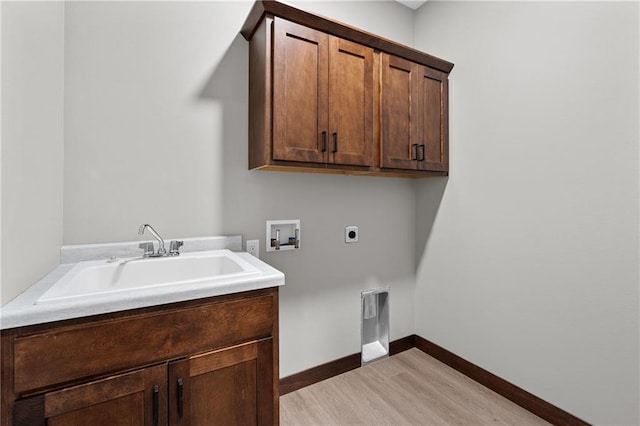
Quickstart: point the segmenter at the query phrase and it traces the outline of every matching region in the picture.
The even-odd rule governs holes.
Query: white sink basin
[[[211,286],[226,285],[243,277],[261,273],[261,271],[230,250],[213,250],[198,252],[186,253],[173,257],[151,258],[127,258],[109,262],[104,260],[80,262],[76,265],[36,300],[35,304],[47,304],[72,301],[84,298],[136,290],[180,285],[185,286],[193,284]]]

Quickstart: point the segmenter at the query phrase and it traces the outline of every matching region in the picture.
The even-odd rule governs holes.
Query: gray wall
[[[260,239],[263,259],[286,273],[286,285],[281,291],[281,375],[288,375],[360,350],[360,291],[385,285],[392,286],[391,338],[399,338],[413,333],[415,191],[410,180],[255,172],[247,171],[248,44],[238,33],[253,3],[249,2],[66,2],[63,19],[50,22],[64,33],[64,52],[57,51],[57,60],[64,60],[64,120],[57,109],[57,126],[64,124],[64,144],[52,147],[59,159],[64,151],[64,181],[52,180],[46,184],[55,189],[50,203],[64,203],[64,225],[52,228],[64,234],[64,244],[109,242],[136,239],[140,223],[152,223],[165,238],[241,233],[246,239]],[[406,43],[413,41],[412,11],[394,2],[350,3],[319,3],[302,6]],[[301,251],[265,254],[265,220],[301,218],[303,243]],[[32,258],[15,266],[23,272],[11,280],[15,291],[2,300],[6,302],[54,266],[44,262],[37,278],[27,274],[31,264],[41,262]],[[360,244],[344,244],[344,225],[360,225]],[[24,191],[19,181],[11,185],[23,201],[40,202],[39,194]],[[48,170],[30,169],[37,182],[49,180]],[[52,255],[56,254],[61,240],[44,236]],[[49,147],[49,140],[40,140],[34,149]],[[34,13],[40,5],[24,5]],[[51,212],[42,209],[38,214],[46,218]],[[25,140],[16,140],[9,146],[18,147]],[[37,45],[30,52],[35,56],[41,53]],[[389,16],[391,24],[380,26]]]
[[[446,348],[594,424],[639,424],[638,292],[639,96],[639,10],[637,2],[429,2],[416,14],[416,47],[446,58],[456,63],[451,78],[451,175],[447,183],[420,181],[417,191],[417,251],[416,333]]]
[[[0,270],[0,303],[4,304],[58,265],[59,261],[59,249],[62,242],[62,207],[63,121],[62,117],[64,68],[64,8],[61,3],[47,2],[1,2],[2,73],[1,84],[2,101],[1,160],[1,197],[2,260]]]

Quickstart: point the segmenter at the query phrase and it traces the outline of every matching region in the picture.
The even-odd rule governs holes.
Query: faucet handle
[[[144,251],[144,257],[148,257],[153,255],[154,253],[154,247],[153,242],[144,242],[139,244],[139,248],[143,249]]]
[[[174,240],[170,242],[170,248],[169,255],[174,256],[176,256],[180,254],[179,249],[182,245],[183,247],[183,241],[178,241]]]

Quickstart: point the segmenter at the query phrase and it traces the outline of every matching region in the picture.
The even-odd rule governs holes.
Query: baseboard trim
[[[415,347],[415,339],[416,335],[412,335],[390,342],[389,347],[389,354],[392,356]]]
[[[419,336],[414,336],[415,345],[418,349],[504,397],[514,403],[553,424],[572,425],[589,425],[589,424],[567,412],[549,403],[513,384],[464,359],[442,347]]]
[[[361,354],[357,353],[308,369],[290,376],[285,377],[280,379],[280,396],[284,395],[310,385],[352,370],[361,366]]]
[[[411,335],[391,342],[389,348],[390,355],[394,355],[414,347],[420,350],[518,405],[547,421],[553,424],[588,426],[588,423],[480,367],[464,359],[444,348],[417,335]],[[281,396],[321,381],[355,369],[361,366],[361,353],[356,353],[280,379],[280,392]]]
[[[284,395],[310,385],[360,367],[361,365],[361,353],[356,353],[303,371],[280,379],[280,395]],[[401,352],[415,347],[415,335],[412,335],[390,342],[389,347],[389,352],[391,356]]]

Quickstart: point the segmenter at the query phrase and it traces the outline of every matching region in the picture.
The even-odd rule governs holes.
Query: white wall
[[[299,8],[333,20],[339,21],[363,30],[408,46],[413,46],[414,11],[394,1],[384,0],[353,0],[349,1],[343,0],[286,0],[284,2]]]
[[[1,190],[1,226],[2,230],[1,287],[0,304],[4,304],[59,264],[59,251],[62,240],[62,208],[63,122],[62,118],[64,57],[63,28],[64,11],[62,2],[1,2],[2,73]]]
[[[638,290],[639,262],[638,241],[639,43],[639,4],[635,2],[428,2],[416,15],[415,46],[456,63],[451,78],[451,175],[448,181],[421,181],[417,186],[417,232],[418,280],[416,296],[416,333],[448,349],[548,401],[594,424],[639,424]]]
[[[65,95],[64,244],[134,240],[139,224],[149,222],[165,237],[202,235],[241,234],[247,239],[260,239],[262,258],[287,274],[280,300],[281,375],[287,375],[360,351],[360,291],[385,285],[391,285],[391,335],[394,340],[413,333],[415,191],[411,180],[247,171],[248,44],[238,33],[253,3],[246,2],[68,2],[65,7]],[[304,3],[299,7],[317,8],[319,12],[408,43],[413,39],[412,13],[395,2]],[[292,218],[302,220],[302,248],[299,252],[265,253],[265,220]],[[344,244],[344,226],[360,225],[360,244]]]

